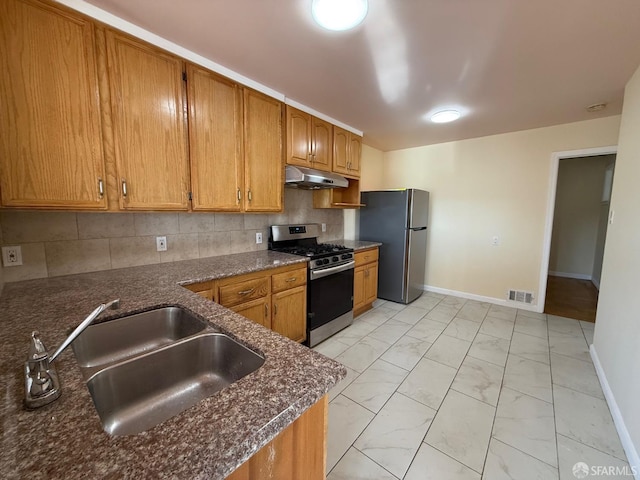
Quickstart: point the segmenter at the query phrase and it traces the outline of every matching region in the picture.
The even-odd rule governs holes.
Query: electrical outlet
[[[493,236],[491,240],[491,245],[493,246],[497,246],[501,245],[499,236]]]
[[[23,265],[22,257],[21,248],[20,246],[2,246],[2,252],[3,264],[5,267],[18,266]]]
[[[167,241],[166,236],[162,236],[160,237],[156,237],[156,241],[157,249],[158,252],[167,251]]]
[[[262,234],[261,232],[256,232],[256,244],[262,244],[263,241]]]
[[[321,230],[322,232],[326,232],[327,231],[327,227],[326,223],[322,223],[321,226]]]

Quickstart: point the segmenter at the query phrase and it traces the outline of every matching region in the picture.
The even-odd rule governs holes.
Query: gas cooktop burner
[[[271,249],[285,253],[297,255],[312,257],[336,253],[349,252],[353,250],[341,245],[329,244],[318,244],[316,245],[297,246],[279,247],[281,248],[275,247]]]

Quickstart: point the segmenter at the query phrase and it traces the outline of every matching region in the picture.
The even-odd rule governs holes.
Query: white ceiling
[[[640,63],[640,0],[369,0],[369,12],[362,25],[349,32],[328,32],[312,23],[309,0],[88,0],[93,4],[273,89],[291,99],[365,132],[364,142],[384,151],[596,118],[620,113],[624,86]],[[436,125],[424,120],[425,114],[452,105],[466,113],[457,123]],[[587,113],[585,107],[602,101],[610,104],[603,112]]]

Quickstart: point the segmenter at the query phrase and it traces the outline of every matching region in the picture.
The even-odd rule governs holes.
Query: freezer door
[[[408,216],[408,228],[415,228],[426,227],[428,224],[429,200],[429,192],[416,189],[408,189],[408,207],[409,211]]]
[[[427,238],[427,230],[424,226],[422,229],[412,229],[408,230],[408,243],[406,263],[406,279],[407,283],[404,293],[403,303],[410,303],[422,295],[425,282],[425,271]]]
[[[402,235],[402,232],[408,224],[408,190],[397,190],[395,191],[378,191],[362,192],[361,197],[361,202],[367,206],[361,208],[359,213],[360,221],[360,238],[375,241],[382,241],[377,238],[383,231],[390,231],[394,232],[398,235]]]

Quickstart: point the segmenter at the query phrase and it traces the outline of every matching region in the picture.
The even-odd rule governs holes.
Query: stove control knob
[[[333,258],[332,256],[332,261],[335,262],[339,261],[339,257],[335,256]]]
[[[318,266],[323,264],[322,260],[316,260],[315,263],[315,265],[319,265]]]
[[[342,254],[341,259],[345,260],[346,259],[350,259],[352,256],[352,254]]]
[[[327,264],[329,263],[329,259],[327,258],[323,259],[322,262],[323,264]]]

